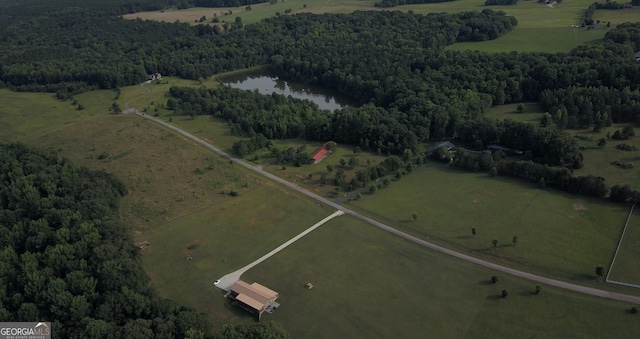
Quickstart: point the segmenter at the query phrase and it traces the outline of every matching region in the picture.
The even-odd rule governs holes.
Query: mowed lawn
[[[332,220],[300,240],[246,273],[242,278],[249,283],[256,281],[278,292],[280,306],[273,315],[263,314],[263,320],[277,320],[295,338],[497,338],[524,337],[575,338],[596,338],[600,337],[631,338],[640,335],[637,317],[626,313],[630,305],[576,294],[542,285],[542,293],[534,296],[535,283],[514,278],[444,256],[411,243],[349,217],[342,216]],[[499,279],[497,285],[489,282],[492,275],[497,275]],[[505,299],[498,297],[504,288],[510,295]],[[309,281],[314,285],[310,291],[304,287]]]
[[[143,250],[143,265],[151,278],[151,283],[163,296],[207,312],[218,325],[232,321],[250,321],[241,313],[241,319],[236,319],[234,310],[229,310],[219,289],[212,284],[215,280],[252,262],[332,213],[332,209],[316,205],[314,201],[292,192],[284,190],[272,183],[266,183],[257,188],[234,198],[165,224],[153,230],[147,238],[150,244]],[[186,260],[189,255],[193,260]]]
[[[565,1],[551,8],[536,1],[519,1],[516,5],[508,6],[482,6],[485,0],[465,0],[456,2],[469,4],[470,9],[474,3],[477,11],[486,8],[503,11],[508,15],[513,16],[518,20],[518,25],[513,31],[495,40],[480,42],[460,43],[447,47],[453,50],[478,50],[488,52],[508,52],[512,51],[527,52],[545,52],[550,53],[567,52],[581,44],[603,38],[605,33],[612,28],[603,27],[599,29],[589,30],[585,28],[572,28],[571,25],[580,24],[585,10],[594,1],[586,0]]]
[[[594,279],[593,272],[596,265],[608,265],[611,261],[628,212],[627,206],[565,193],[550,189],[539,189],[535,185],[502,177],[492,178],[484,173],[471,173],[438,166],[410,174],[372,195],[368,194],[352,204],[353,208],[416,236],[465,252],[524,270],[586,283]],[[472,236],[472,228],[476,228],[477,236]],[[417,213],[417,221],[412,218],[413,212]],[[498,241],[496,249],[492,243],[494,239]],[[518,236],[517,243],[513,243],[513,236]]]
[[[619,282],[627,283],[636,285],[640,285],[640,263],[637,258],[640,258],[640,233],[640,207],[635,206],[634,211],[629,218],[629,222],[619,247],[618,253],[609,273],[608,279]]]

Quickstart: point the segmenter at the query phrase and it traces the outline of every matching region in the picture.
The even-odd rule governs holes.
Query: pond
[[[348,106],[355,106],[355,101],[340,95],[334,91],[316,86],[311,86],[296,82],[281,79],[273,75],[267,70],[258,70],[256,71],[249,71],[231,75],[227,75],[219,78],[220,81],[234,88],[246,90],[257,90],[262,94],[268,95],[274,93],[290,96],[299,99],[304,99],[309,100],[317,104],[321,109],[325,109],[333,111]]]

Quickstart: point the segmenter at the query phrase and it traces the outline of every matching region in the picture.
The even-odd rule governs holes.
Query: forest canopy
[[[168,338],[209,337],[212,329],[205,315],[160,298],[148,285],[148,279],[139,261],[139,249],[134,245],[130,229],[119,220],[117,210],[120,197],[126,193],[124,186],[112,175],[76,166],[53,152],[33,149],[21,144],[0,144],[0,288],[0,321],[31,321],[45,319],[52,321],[52,331],[58,338],[132,338],[149,337]]]

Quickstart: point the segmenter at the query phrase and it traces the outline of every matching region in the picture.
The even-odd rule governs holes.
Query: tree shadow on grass
[[[505,299],[501,296],[503,295],[495,294],[494,294],[487,296],[486,299],[489,300],[497,301],[498,300]]]
[[[482,280],[478,282],[478,285],[493,285],[494,283],[490,280]]]
[[[469,239],[474,237],[472,236],[459,236],[456,238],[461,239]]]
[[[536,296],[536,295],[535,291],[529,290],[524,290],[517,293],[519,294],[517,295],[525,297]]]
[[[580,274],[576,274],[571,277],[572,280],[581,281],[594,280],[597,278],[594,275],[585,273],[578,273]]]

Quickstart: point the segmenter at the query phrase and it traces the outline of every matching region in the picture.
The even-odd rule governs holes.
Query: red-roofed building
[[[327,144],[325,142],[320,148],[313,152],[310,158],[310,160],[313,164],[317,164],[318,163],[328,155],[332,152],[327,148]]]

